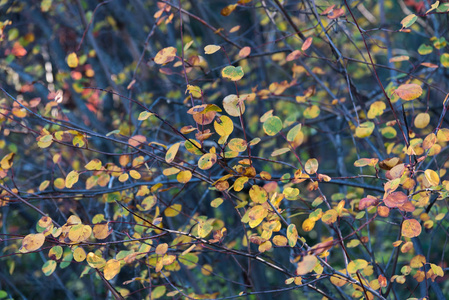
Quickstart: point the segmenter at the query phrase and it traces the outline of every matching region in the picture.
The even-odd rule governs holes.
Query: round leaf
[[[275,135],[280,131],[282,130],[282,122],[280,118],[276,116],[270,116],[263,124],[263,128],[266,134],[270,136],[274,136]]]
[[[239,99],[236,95],[232,94],[227,96],[223,99],[223,106],[226,112],[231,116],[237,117],[241,115],[245,112],[245,106],[243,101],[239,101]]]
[[[420,224],[417,220],[413,219],[408,219],[410,220],[405,220],[402,225],[402,229],[401,232],[403,236],[411,238],[419,236],[422,230],[422,228]]]

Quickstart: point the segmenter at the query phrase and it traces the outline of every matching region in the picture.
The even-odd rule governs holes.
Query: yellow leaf
[[[73,253],[73,257],[75,261],[80,262],[84,261],[86,257],[86,254],[83,248],[79,247],[75,249]]]
[[[67,63],[70,68],[76,68],[78,65],[79,61],[77,56],[76,53],[73,52],[69,54],[67,58]]]
[[[120,271],[120,263],[119,261],[114,259],[109,259],[111,260],[107,261],[104,270],[104,276],[106,280],[110,280],[114,278]]]
[[[220,13],[224,16],[228,16],[236,9],[237,5],[238,4],[232,4],[230,5],[229,5],[223,8]]]
[[[141,178],[141,174],[135,170],[130,170],[129,173],[130,176],[135,179],[139,179]]]
[[[439,176],[438,175],[434,170],[428,169],[426,170],[425,171],[425,177],[431,186],[437,186],[439,184],[440,180]]]
[[[359,270],[361,270],[368,266],[368,262],[362,259],[356,259],[352,261],[351,261],[348,265],[347,269],[349,273],[355,273]]]
[[[98,224],[94,225],[93,230],[94,237],[98,239],[104,239],[108,237],[110,233],[109,230],[108,224],[107,223],[105,224]]]
[[[178,182],[185,184],[185,183],[189,182],[192,177],[192,173],[188,170],[186,170],[178,173],[177,178]]]
[[[168,217],[173,217],[179,214],[182,208],[182,205],[180,204],[173,204],[173,205],[167,208],[164,212],[165,216]]]
[[[103,267],[106,263],[105,259],[100,256],[99,256],[92,252],[89,252],[86,259],[90,267],[98,269]]]
[[[430,120],[430,115],[427,113],[419,113],[416,117],[414,121],[414,124],[416,128],[420,128],[420,129],[424,128],[429,124]]]
[[[375,127],[374,123],[369,121],[367,122],[362,123],[356,128],[355,135],[356,137],[360,138],[364,138],[369,137],[372,133]]]
[[[176,56],[177,49],[173,47],[167,47],[165,48],[160,50],[156,55],[154,59],[154,62],[157,64],[165,64],[170,62],[174,60]]]
[[[287,238],[281,235],[277,235],[273,237],[273,240],[272,240],[275,245],[278,246],[282,247],[287,245],[288,241]]]
[[[96,170],[100,170],[102,166],[102,162],[98,159],[93,159],[87,164],[85,166],[86,169],[91,171]]]
[[[170,147],[166,153],[165,159],[167,163],[172,163],[178,151],[180,144],[181,143],[175,143]]]
[[[309,219],[304,220],[304,222],[302,224],[302,228],[305,232],[309,232],[310,231],[314,228],[315,224],[315,221],[312,221],[312,220],[308,218]]]
[[[216,45],[208,45],[204,47],[205,54],[212,54],[216,52],[221,49],[221,47]]]
[[[138,119],[139,121],[143,121],[147,119],[154,114],[147,111],[144,111],[140,113]]]
[[[163,255],[167,252],[168,248],[168,244],[164,243],[160,244],[156,247],[155,253],[159,255]]]
[[[373,103],[372,103],[368,112],[368,117],[369,119],[373,119],[378,116],[381,116],[386,108],[386,104],[382,101],[377,101]]]
[[[37,250],[44,244],[45,239],[45,235],[42,233],[39,233],[35,234],[30,234],[26,236],[25,237],[22,241],[22,247],[20,248],[20,252],[25,253]]]
[[[74,184],[76,184],[77,183],[79,178],[79,173],[78,175],[77,171],[73,170],[67,176],[65,180],[65,184],[67,188],[72,188]]]

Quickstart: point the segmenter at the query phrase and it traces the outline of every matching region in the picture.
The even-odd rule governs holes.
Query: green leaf
[[[431,46],[429,46],[425,44],[421,44],[418,49],[418,53],[421,55],[426,55],[432,53],[433,49],[433,47]]]
[[[298,233],[295,225],[294,224],[290,224],[287,229],[287,236],[288,242],[290,247],[294,247],[296,244],[298,237]]]
[[[101,268],[106,265],[106,262],[104,258],[92,252],[89,252],[87,255],[87,261],[90,267],[98,269]]]
[[[443,67],[448,68],[449,68],[449,54],[447,53],[443,53],[440,57],[440,61],[443,66]]]
[[[237,67],[231,66],[226,66],[222,71],[222,76],[225,78],[227,78],[233,81],[237,81],[241,79],[244,75],[244,74],[243,70],[241,66]]]
[[[163,297],[166,292],[166,286],[165,288],[164,284],[153,289],[151,293],[151,299],[157,299]]]
[[[270,136],[274,136],[275,135],[280,131],[282,130],[282,122],[280,118],[276,116],[270,116],[263,124],[263,128],[266,134]]]
[[[62,247],[58,245],[51,248],[48,254],[48,257],[53,260],[59,260],[62,256],[63,252],[63,248]]]
[[[293,142],[298,134],[300,133],[302,126],[302,124],[297,124],[297,125],[290,129],[288,133],[287,134],[287,139],[289,142]]]
[[[198,167],[203,170],[205,170],[209,169],[216,163],[217,159],[217,158],[216,154],[212,153],[206,153],[199,159],[198,163]]]
[[[197,155],[201,155],[203,154],[201,150],[201,145],[198,141],[190,139],[190,140],[185,141],[184,145],[187,151],[193,154]]]
[[[407,28],[414,24],[416,22],[417,18],[418,17],[414,14],[410,14],[412,15],[409,15],[402,20],[401,23],[403,27],[403,28]]]
[[[212,207],[216,208],[218,207],[223,203],[223,199],[221,198],[217,198],[213,200],[212,200],[210,204],[211,206]]]
[[[42,270],[45,275],[45,276],[49,276],[55,271],[57,264],[57,262],[53,260],[49,260],[42,266]]]
[[[187,254],[179,256],[178,261],[179,259],[179,262],[186,266],[190,269],[195,267],[199,260],[198,256],[195,255],[191,253],[187,253]]]

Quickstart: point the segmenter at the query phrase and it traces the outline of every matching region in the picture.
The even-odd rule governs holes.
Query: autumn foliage
[[[242,297],[249,299],[444,299],[449,293],[448,269],[449,127],[449,47],[447,43],[449,3],[445,1],[261,1],[257,0],[221,1],[70,1],[0,1],[2,19],[0,23],[1,66],[0,83],[0,298],[65,299],[230,299]]]

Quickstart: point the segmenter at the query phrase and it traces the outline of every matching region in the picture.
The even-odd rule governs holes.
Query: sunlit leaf
[[[201,155],[203,154],[201,150],[201,145],[198,141],[190,139],[190,140],[185,141],[184,145],[187,151],[193,154],[197,155]]]
[[[288,133],[287,134],[287,139],[289,142],[293,142],[296,138],[300,132],[302,127],[302,124],[297,124],[297,125],[290,129]]]
[[[182,206],[181,204],[174,204],[169,207],[165,209],[164,213],[166,217],[172,217],[176,216],[181,212]]]
[[[147,119],[154,114],[147,111],[144,111],[140,113],[138,119],[139,121],[143,121]]]
[[[189,182],[192,177],[192,173],[188,170],[186,170],[178,173],[177,178],[178,182],[185,184],[185,183]]]
[[[271,156],[277,156],[281,155],[290,151],[290,148],[286,147],[287,148],[283,148],[275,150],[271,153]]]
[[[386,108],[386,104],[382,101],[377,101],[373,103],[372,103],[368,112],[368,117],[369,119],[373,119],[378,116],[381,116]]]
[[[162,285],[154,288],[151,292],[151,299],[156,299],[160,298],[164,296],[166,292],[166,287],[163,285]]]
[[[239,52],[239,57],[244,58],[250,55],[251,53],[251,48],[247,46],[245,47],[243,47]]]
[[[349,273],[355,273],[359,270],[361,270],[367,267],[368,266],[368,262],[362,259],[355,259],[348,264],[347,269]]]

